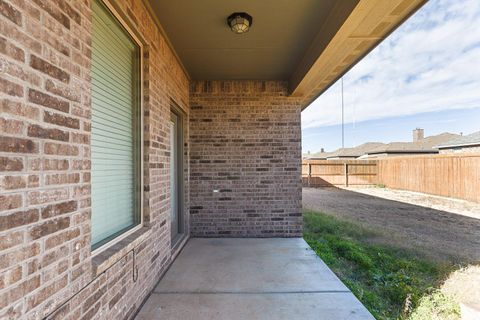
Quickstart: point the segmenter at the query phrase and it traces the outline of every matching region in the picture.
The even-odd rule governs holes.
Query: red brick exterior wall
[[[90,246],[90,97],[91,15],[90,0],[0,0],[0,92],[1,96],[0,141],[0,319],[41,319],[45,317],[56,319],[118,319],[131,318],[172,260],[170,239],[169,202],[169,130],[170,108],[173,99],[188,115],[188,79],[141,1],[116,0],[121,17],[129,21],[144,43],[144,217],[145,227],[99,256],[92,257]],[[185,206],[188,211],[188,192]]]
[[[207,237],[299,237],[302,233],[301,198],[301,106],[298,100],[287,96],[287,84],[283,82],[267,81],[202,81],[192,83],[190,97],[191,106],[190,121],[190,139],[191,201],[190,214],[192,235]]]
[[[92,256],[90,241],[91,230],[90,185],[90,120],[91,0],[0,0],[0,237],[0,319],[128,319],[132,317],[180,249],[184,241],[172,249],[170,237],[169,134],[170,108],[174,102],[185,112],[185,202],[187,237],[191,228],[196,236],[301,236],[300,125],[300,104],[296,99],[288,98],[286,84],[282,82],[194,82],[189,96],[189,80],[142,1],[126,0],[113,1],[119,14],[143,42],[144,155],[143,218],[145,226],[99,255]]]

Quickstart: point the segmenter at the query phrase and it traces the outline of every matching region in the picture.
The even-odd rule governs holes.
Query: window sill
[[[113,265],[119,261],[126,255],[141,243],[149,236],[151,232],[149,227],[143,227],[129,235],[118,242],[112,245],[96,255],[92,259],[92,269],[94,277],[96,277],[108,269]]]

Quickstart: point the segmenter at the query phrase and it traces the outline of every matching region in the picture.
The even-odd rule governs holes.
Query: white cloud
[[[431,0],[413,16],[344,76],[345,123],[443,110],[480,107],[480,0]],[[341,123],[341,101],[340,80],[302,112],[302,128],[320,127]]]

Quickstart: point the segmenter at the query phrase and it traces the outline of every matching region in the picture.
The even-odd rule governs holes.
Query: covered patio
[[[233,318],[294,318],[365,319],[371,316],[325,265],[309,250],[301,238],[303,234],[301,170],[301,111],[421,6],[426,0],[261,0],[229,1],[219,0],[0,0],[0,89],[1,93],[0,140],[0,319],[133,319],[137,314],[140,319]]]
[[[190,240],[153,291],[137,315],[136,320],[173,319],[183,320],[192,319],[205,320],[236,319],[335,319],[339,320],[374,319],[366,309],[348,289],[316,255],[301,238],[240,239],[233,238],[219,239],[195,238]]]

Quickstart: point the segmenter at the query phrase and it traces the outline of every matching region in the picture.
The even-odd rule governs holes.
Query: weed
[[[304,238],[311,247],[342,280],[377,319],[406,319],[409,312],[417,306],[426,305],[422,297],[432,292],[432,288],[439,285],[445,277],[452,270],[453,265],[433,261],[423,257],[417,252],[394,245],[376,244],[375,238],[388,236],[364,227],[352,222],[336,218],[323,213],[307,211],[304,214],[305,227]],[[443,301],[436,298],[439,303]]]
[[[453,298],[443,293],[438,290],[434,290],[431,294],[421,298],[418,303],[418,306],[413,312],[409,318],[409,320],[422,320],[431,319],[454,320],[460,320],[460,308]]]

